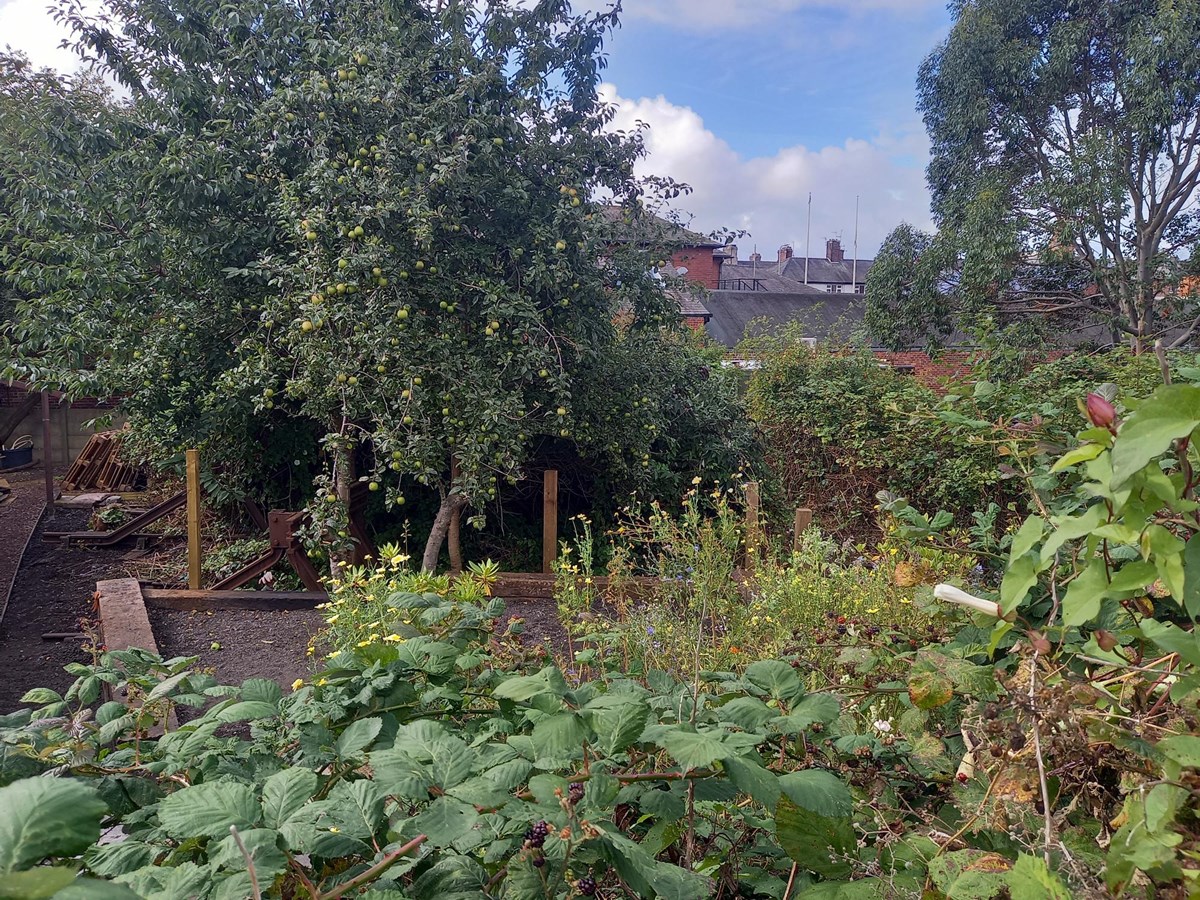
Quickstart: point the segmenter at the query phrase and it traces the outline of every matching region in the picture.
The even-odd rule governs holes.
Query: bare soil
[[[89,516],[88,510],[54,509],[52,519],[37,520],[45,499],[40,471],[7,475],[15,497],[0,507],[0,603],[11,583],[10,602],[0,622],[0,715],[20,707],[20,698],[32,687],[48,687],[62,693],[74,679],[63,670],[68,663],[90,661],[83,649],[87,639],[45,640],[42,635],[51,632],[94,634],[97,622],[91,599],[98,580],[130,576],[129,546],[112,549],[66,548],[41,541],[42,531],[85,530]],[[151,608],[147,609],[160,653],[165,657],[194,656],[223,683],[237,685],[249,678],[269,678],[287,690],[293,681],[314,672],[314,660],[306,653],[310,640],[323,624],[319,610],[259,611],[254,610],[186,611]],[[562,659],[569,649],[553,601],[509,600],[504,620],[497,624],[501,631],[514,616],[524,620],[522,642],[529,646],[544,645]],[[28,538],[28,551],[20,558]]]
[[[522,644],[528,646],[544,645],[560,658],[565,658],[568,647],[567,635],[558,618],[557,607],[552,599],[546,600],[505,600],[505,614],[497,623],[497,630],[502,631],[507,628],[508,622],[514,618],[520,618],[524,621],[521,636]]]
[[[43,634],[54,632],[77,633],[93,628],[95,620],[91,599],[97,581],[121,575],[118,551],[102,551],[46,544],[40,539],[43,530],[72,530],[86,527],[87,510],[59,510],[38,522],[15,577],[0,628],[0,714],[20,707],[20,698],[32,687],[49,687],[61,693],[75,680],[62,669],[70,662],[89,662],[82,639],[44,640]],[[20,480],[8,478],[20,497],[0,511],[0,589],[7,587],[2,568],[16,566],[30,521],[37,516],[44,500],[40,472],[34,477]]]
[[[184,656],[199,656],[199,666],[212,669],[218,681],[224,684],[238,685],[250,677],[274,680],[286,689],[295,679],[307,677],[313,670],[312,658],[306,654],[310,639],[324,624],[319,610],[285,610],[273,611],[243,610],[189,611],[149,608],[148,613],[160,654],[165,658]]]

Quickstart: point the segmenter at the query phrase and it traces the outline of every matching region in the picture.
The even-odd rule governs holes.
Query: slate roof
[[[711,317],[711,313],[703,301],[694,293],[690,291],[668,291],[668,295],[675,299],[678,303],[682,317],[701,317],[708,321]]]
[[[656,230],[655,239],[680,246],[717,249],[726,245],[683,227],[660,216],[650,214],[646,217]],[[617,206],[605,206],[602,214],[620,230],[623,224],[624,210]],[[623,240],[631,240],[635,238],[631,236]]]
[[[820,341],[846,339],[861,330],[865,311],[865,300],[852,294],[832,295],[820,290],[811,288],[794,293],[711,291],[705,298],[704,305],[712,316],[707,325],[708,334],[716,341],[728,347],[734,347],[745,337],[747,327],[757,319],[766,319],[765,328],[752,328],[752,333],[771,331],[791,322],[801,322],[806,336]]]
[[[774,291],[793,290],[797,287],[805,287],[804,258],[792,257],[781,268],[777,262],[765,259],[757,263],[746,260],[727,260],[723,266],[722,279],[739,278],[760,278],[765,289]],[[858,259],[856,273],[853,260],[847,259],[841,262],[831,262],[824,258],[809,257],[808,285],[831,283],[852,284],[852,276],[857,275],[857,283],[865,283],[867,274],[874,259]]]

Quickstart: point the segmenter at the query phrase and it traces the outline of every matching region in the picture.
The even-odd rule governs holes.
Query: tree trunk
[[[461,545],[461,530],[462,508],[454,510],[451,518],[447,538],[451,574],[458,574],[464,570]],[[459,478],[459,465],[457,456],[451,456],[451,482],[452,484]]]
[[[456,515],[466,504],[465,498],[460,494],[452,492],[443,497],[436,515],[424,550],[422,562],[422,570],[429,573],[435,572],[442,547],[450,530],[451,523]]]
[[[350,504],[350,490],[354,480],[354,469],[353,450],[340,446],[335,452],[333,464],[333,481],[334,491],[349,516]],[[342,567],[338,564],[344,562],[349,566],[353,561],[353,551],[338,550],[330,553],[330,567],[332,577],[336,580],[340,579]],[[331,540],[338,540],[341,536],[331,535]]]
[[[461,528],[462,508],[454,510],[449,526],[447,540],[450,563],[450,570],[452,574],[460,574],[464,569],[461,542]]]

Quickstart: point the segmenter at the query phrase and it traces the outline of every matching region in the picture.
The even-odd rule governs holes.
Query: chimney
[[[750,261],[753,263],[757,263],[761,262],[762,256],[757,252],[753,252],[750,257]]]
[[[729,260],[736,263],[738,260],[738,248],[736,244],[730,244],[725,246],[725,252]]]
[[[793,249],[791,244],[783,244],[778,251],[778,263],[782,265],[793,257]]]
[[[844,262],[844,252],[841,243],[839,239],[827,239],[826,246],[826,259],[830,262]]]

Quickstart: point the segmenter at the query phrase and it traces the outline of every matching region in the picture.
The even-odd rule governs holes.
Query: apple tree
[[[320,445],[314,520],[324,535],[341,532],[351,485],[363,481],[399,505],[414,485],[436,489],[440,502],[422,561],[432,569],[450,523],[468,507],[481,510],[503,481],[517,478],[532,440],[549,435],[568,441],[623,400],[612,396],[580,406],[578,377],[614,346],[623,330],[658,329],[674,317],[660,281],[648,275],[667,251],[653,235],[632,242],[624,236],[648,222],[633,165],[643,151],[639,135],[615,133],[596,93],[604,35],[617,24],[614,12],[576,17],[562,0],[532,4],[359,0],[297,4],[274,0],[196,3],[111,0],[106,17],[89,18],[68,2],[61,13],[77,30],[80,46],[123,84],[131,99],[96,126],[113,147],[103,162],[75,175],[67,162],[21,159],[28,199],[55,213],[53,227],[36,228],[12,269],[33,294],[10,338],[26,374],[47,383],[119,394],[148,455],[161,459],[192,443],[209,447],[234,475],[289,465]],[[630,440],[650,447],[649,431]]]

